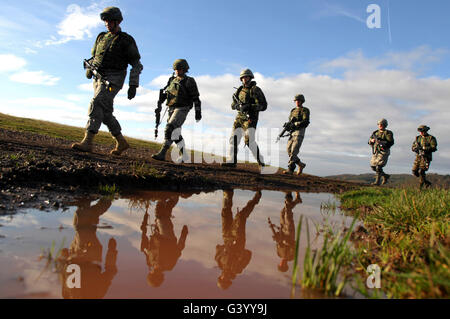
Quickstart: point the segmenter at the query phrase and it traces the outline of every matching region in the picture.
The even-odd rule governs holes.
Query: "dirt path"
[[[223,168],[218,164],[176,164],[172,162],[162,162],[151,159],[152,152],[147,149],[130,149],[119,157],[109,155],[110,147],[96,145],[93,153],[76,152],[70,148],[72,141],[34,134],[0,129],[0,214],[13,211],[20,207],[36,207],[42,209],[63,207],[64,203],[77,195],[99,193],[99,185],[117,185],[120,191],[129,191],[136,189],[190,190],[194,189],[211,190],[231,188],[278,190],[296,190],[306,192],[338,192],[359,186],[359,184],[327,179],[305,174],[300,176],[294,175],[289,176],[278,173],[269,175],[260,173],[257,164],[240,164],[234,169]]]

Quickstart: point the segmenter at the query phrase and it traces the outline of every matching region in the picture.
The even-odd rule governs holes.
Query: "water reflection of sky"
[[[221,271],[215,259],[216,245],[224,244],[221,213],[224,195],[223,190],[207,193],[189,194],[187,199],[180,196],[172,211],[173,232],[178,240],[185,224],[189,230],[182,253],[172,270],[165,271],[162,284],[158,287],[149,286],[146,279],[149,272],[145,254],[141,250],[142,233],[141,228],[145,211],[142,204],[139,209],[127,198],[114,200],[105,213],[100,215],[97,230],[89,235],[97,238],[101,245],[102,269],[105,271],[109,238],[114,238],[117,242],[117,271],[106,290],[105,298],[289,298],[292,261],[288,262],[289,269],[286,273],[278,271],[277,266],[280,260],[267,220],[269,216],[273,224],[280,225],[280,212],[285,204],[285,193],[272,191],[262,191],[262,196],[246,220],[245,227],[245,248],[251,252],[250,263],[232,279],[232,284],[225,290],[218,287],[217,282]],[[57,247],[65,240],[64,247],[69,248],[77,237],[74,227],[74,216],[77,206],[65,211],[45,212],[33,210],[11,216],[0,216],[0,234],[6,237],[0,239],[0,297],[61,297],[61,284],[56,273],[49,271],[42,272],[46,261],[38,261],[41,250],[50,248],[53,241]],[[301,215],[311,220],[311,235],[315,233],[314,223],[318,225],[323,223],[324,213],[319,210],[322,203],[338,201],[330,194],[301,193],[302,202],[296,205],[293,210],[295,228]],[[235,217],[238,210],[242,210],[255,195],[255,191],[235,190],[232,199],[232,212]],[[155,201],[163,192],[150,192],[143,196],[149,195],[148,222],[152,224],[155,220]],[[351,220],[338,212],[328,214],[330,222],[350,224]],[[90,203],[91,207],[100,204],[98,200]],[[305,242],[304,234],[302,234],[302,247]],[[85,236],[81,231],[78,236]]]

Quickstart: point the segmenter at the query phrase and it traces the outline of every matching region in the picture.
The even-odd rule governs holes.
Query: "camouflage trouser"
[[[299,164],[302,163],[299,158],[298,155],[301,146],[304,138],[305,133],[305,129],[301,129],[293,132],[290,137],[287,144],[287,152],[289,156],[289,158],[288,167],[296,169],[295,168],[295,164]]]
[[[426,172],[429,168],[430,163],[431,159],[426,156],[422,156],[416,155],[416,156],[415,160],[413,164],[412,171],[413,175],[420,178],[420,186],[427,185],[431,185],[431,183],[430,182],[426,180]]]
[[[381,169],[383,167],[387,164],[388,158],[390,154],[390,150],[388,150],[384,152],[376,152],[374,155],[373,153],[370,163],[370,165],[373,169],[373,167],[377,167]]]
[[[415,161],[414,161],[412,169],[413,172],[426,171],[429,169],[430,161],[430,160],[423,156],[416,155]]]
[[[181,128],[186,119],[187,116],[190,110],[190,107],[169,107],[168,115],[168,119],[165,130],[165,134],[164,145],[169,146],[174,142],[178,144],[182,142],[183,138],[181,135]]]
[[[259,151],[259,148],[256,142],[255,136],[257,121],[251,122],[248,120],[244,120],[238,117],[235,121],[233,125],[233,130],[229,140],[230,149],[229,152],[230,157],[235,161],[237,160],[237,149],[240,142],[243,136],[244,136],[245,145],[247,145],[258,162],[264,162],[262,156]]]
[[[113,102],[115,97],[122,87],[126,76],[126,69],[125,71],[111,72],[105,73],[105,77],[113,84],[112,90],[107,90],[106,86],[96,79],[93,81],[94,91],[94,96],[90,103],[89,112],[88,110],[89,119],[86,126],[86,130],[91,132],[97,134],[102,122],[106,125],[113,136],[121,135],[121,128],[119,123],[112,113],[113,113]]]

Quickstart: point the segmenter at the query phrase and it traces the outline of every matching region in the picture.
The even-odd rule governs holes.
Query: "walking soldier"
[[[417,128],[421,135],[416,137],[412,145],[412,151],[417,153],[412,169],[413,175],[420,178],[420,185],[421,189],[424,186],[428,187],[432,184],[426,179],[426,172],[429,168],[430,163],[432,160],[432,153],[437,151],[437,141],[435,137],[428,134],[429,127],[425,125],[422,125]]]
[[[238,146],[243,135],[245,134],[245,143],[250,149],[253,155],[256,159],[260,167],[264,166],[264,162],[255,139],[255,133],[259,116],[259,112],[267,110],[267,102],[261,89],[257,86],[255,81],[252,81],[254,75],[250,69],[245,69],[240,74],[240,80],[242,84],[233,95],[233,101],[231,105],[231,109],[239,111],[235,119],[231,136],[229,142],[230,143],[229,154],[230,160],[225,163],[222,163],[222,166],[229,167],[236,167],[237,161]]]
[[[390,176],[383,171],[383,167],[387,164],[388,158],[390,154],[390,149],[394,143],[393,132],[389,130],[385,130],[389,122],[385,119],[382,119],[377,122],[379,129],[374,131],[369,139],[368,144],[372,146],[372,157],[370,163],[372,170],[376,172],[375,181],[371,184],[374,185],[386,184]]]
[[[122,31],[119,25],[123,19],[120,9],[116,7],[106,7],[100,15],[100,17],[105,23],[108,32],[102,32],[98,35],[92,50],[92,58],[85,61],[86,75],[89,80],[94,76],[94,96],[90,103],[88,115],[89,119],[87,123],[84,139],[79,143],[72,144],[72,148],[78,150],[88,152],[92,152],[93,146],[93,140],[103,122],[106,125],[117,143],[111,154],[118,155],[130,147],[121,133],[121,126],[113,114],[113,100],[123,86],[127,72],[127,67],[129,63],[132,67],[130,73],[129,80],[128,99],[133,99],[136,94],[136,90],[139,85],[139,75],[144,67],[140,62],[140,55],[137,46],[133,37]]]
[[[283,171],[284,174],[292,174],[298,164],[298,169],[297,174],[300,175],[307,164],[301,162],[298,154],[304,138],[306,128],[310,122],[310,110],[302,105],[305,101],[304,95],[300,94],[295,96],[294,100],[297,106],[291,110],[289,117],[289,121],[284,125],[286,130],[290,132],[290,135],[287,146],[287,151],[289,156],[288,169],[287,171]]]
[[[195,118],[197,122],[201,120],[201,102],[199,98],[199,92],[194,78],[186,75],[189,69],[189,65],[185,59],[178,59],[173,63],[173,68],[175,75],[170,78],[166,87],[162,95],[163,100],[168,99],[166,104],[169,109],[168,114],[168,120],[165,128],[163,145],[158,153],[151,156],[157,160],[165,160],[165,156],[172,143],[175,142],[179,150],[181,157],[176,160],[186,162],[188,158],[185,149],[185,143],[181,133],[181,128],[193,104],[195,108]],[[157,105],[161,105],[163,101],[159,101]]]

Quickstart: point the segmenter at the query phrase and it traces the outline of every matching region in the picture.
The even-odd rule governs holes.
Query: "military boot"
[[[85,135],[82,141],[78,143],[73,143],[71,147],[73,149],[85,152],[92,152],[93,148],[93,140],[95,136],[95,134],[89,131],[87,131],[86,130]]]
[[[164,144],[163,145],[160,150],[157,154],[153,154],[151,157],[154,159],[162,161],[165,161],[165,157],[166,153],[170,147],[170,145]]]
[[[381,174],[376,174],[375,179],[376,180],[372,183],[370,184],[372,185],[376,185],[376,186],[380,185]]]
[[[112,155],[120,155],[126,150],[130,147],[126,140],[125,139],[122,134],[120,134],[114,137],[114,138],[116,142],[116,146],[115,147],[110,153]]]
[[[429,182],[426,178],[424,174],[421,174],[420,177],[420,188],[422,189],[423,187],[427,188],[431,186],[431,182]]]
[[[292,163],[288,165],[288,170],[285,170],[281,173],[286,174],[293,174],[295,169],[295,163]]]
[[[299,166],[297,171],[297,175],[298,175],[302,174],[303,170],[306,166],[306,164],[301,162],[298,163]]]
[[[381,181],[381,185],[382,185],[386,184],[390,177],[390,175],[385,173],[383,173]]]

